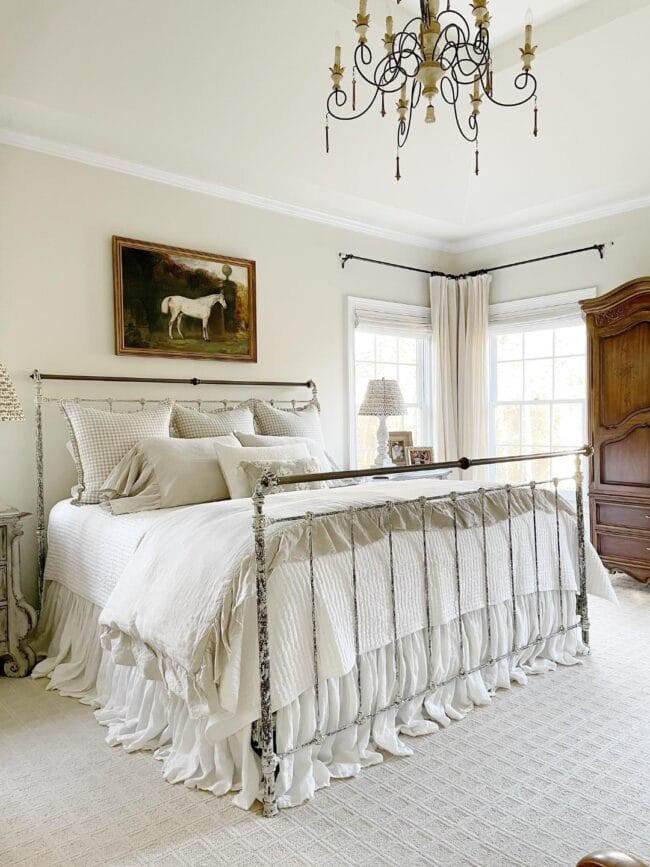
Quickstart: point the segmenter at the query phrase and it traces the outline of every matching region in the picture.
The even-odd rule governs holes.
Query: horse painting
[[[254,261],[184,248],[113,236],[113,255],[115,315],[115,341],[117,354],[255,362],[257,358],[256,301],[256,274]]]
[[[201,320],[203,340],[209,342],[208,323],[211,312],[215,304],[221,304],[222,308],[226,310],[226,302],[222,292],[193,299],[182,296],[166,296],[161,303],[161,312],[165,315],[169,315],[169,338],[173,339],[173,327],[175,322],[178,334],[182,339],[181,322],[183,316]]]

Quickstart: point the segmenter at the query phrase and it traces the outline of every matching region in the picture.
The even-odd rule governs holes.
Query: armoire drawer
[[[602,557],[615,559],[621,561],[632,561],[650,564],[650,533],[646,536],[626,534],[616,534],[596,529],[597,545],[598,552]]]
[[[596,524],[601,525],[626,528],[633,530],[646,530],[650,532],[650,504],[645,506],[625,506],[616,504],[596,502]]]

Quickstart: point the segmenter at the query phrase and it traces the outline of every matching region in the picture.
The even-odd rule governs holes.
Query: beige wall
[[[342,272],[337,255],[339,251],[457,272],[603,241],[615,241],[602,263],[595,253],[495,274],[492,301],[499,301],[592,286],[602,292],[650,270],[649,211],[640,211],[454,257],[390,242],[233,203],[109,171],[9,147],[0,148],[0,357],[9,367],[28,412],[25,424],[0,424],[0,499],[34,511],[34,481],[32,389],[28,374],[36,366],[42,371],[126,375],[271,379],[314,378],[319,385],[326,439],[333,454],[342,461],[347,428],[345,300],[349,294],[428,305],[428,285],[424,276],[352,262]],[[258,284],[259,362],[255,364],[120,357],[114,356],[111,243],[114,234],[256,259]],[[71,480],[71,463],[64,452],[61,427],[46,452],[51,499],[63,496]],[[26,526],[24,569],[28,590],[33,593],[35,551],[32,520]]]
[[[345,297],[349,294],[421,304],[428,303],[427,280],[422,276],[351,262],[342,272],[338,258],[339,251],[445,269],[452,267],[449,257],[237,204],[81,164],[8,147],[0,147],[0,358],[7,364],[26,405],[27,423],[0,425],[0,500],[34,511],[34,483],[32,387],[27,375],[33,368],[53,372],[156,376],[271,379],[315,379],[319,387],[325,434],[331,452],[342,460],[346,427]],[[114,355],[111,237],[113,233],[257,260],[259,359],[258,364],[119,357]],[[48,471],[56,476],[56,494],[62,497],[71,480],[69,458],[59,445],[58,452],[48,454]],[[23,568],[31,583],[35,572],[32,522],[27,524]]]
[[[528,259],[565,250],[580,248],[597,243],[614,241],[614,247],[607,247],[603,261],[593,252],[497,272],[493,275],[491,302],[499,302],[594,286],[602,294],[631,279],[650,273],[650,210],[644,209],[581,224],[517,241],[481,249],[465,254],[462,258],[463,271]]]

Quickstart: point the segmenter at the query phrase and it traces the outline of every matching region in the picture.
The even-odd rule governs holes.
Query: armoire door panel
[[[650,486],[650,425],[636,426],[620,439],[613,441],[603,442],[600,448],[600,480],[602,484],[641,488]]]
[[[600,423],[608,428],[619,425],[634,414],[646,409],[650,403],[650,321],[641,321],[616,334],[609,336],[601,336],[599,342],[601,391],[599,396],[600,412]]]

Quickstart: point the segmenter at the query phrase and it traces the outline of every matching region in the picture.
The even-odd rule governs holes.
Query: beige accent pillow
[[[290,445],[298,443],[303,443],[306,445],[310,455],[318,461],[320,466],[319,472],[327,472],[332,469],[331,462],[328,457],[321,444],[316,440],[307,437],[291,436],[276,436],[244,433],[236,430],[235,435],[240,443],[245,447],[262,446],[271,446]]]
[[[269,447],[259,447],[243,448],[240,444],[239,448],[215,443],[215,447],[231,498],[243,498],[251,496],[250,487],[246,474],[241,468],[242,462],[271,461],[284,461],[310,457],[307,447],[303,442],[292,445]]]
[[[252,497],[257,483],[267,471],[279,476],[300,475],[310,473],[317,473],[321,471],[319,461],[313,457],[294,460],[241,462],[239,467],[246,477],[249,488],[248,495]],[[268,493],[273,493],[310,490],[315,489],[326,489],[327,485],[323,480],[313,482],[305,482],[268,489]]]
[[[222,437],[184,439],[172,438],[146,438],[137,443],[124,457],[105,482],[100,495],[103,504],[115,515],[229,499],[229,494],[216,451],[216,444],[222,444],[243,452],[243,448],[232,434]]]
[[[60,401],[59,406],[68,424],[78,482],[71,492],[74,504],[95,504],[99,502],[100,490],[109,475],[133,445],[145,437],[169,438],[170,420],[173,404],[170,399],[139,411],[119,413],[88,407],[72,401]]]
[[[172,418],[172,425],[178,437],[183,438],[201,438],[222,436],[233,433],[237,429],[251,434],[255,433],[254,416],[250,408],[244,406],[231,409],[223,409],[212,411],[200,411],[196,409],[176,404]]]

